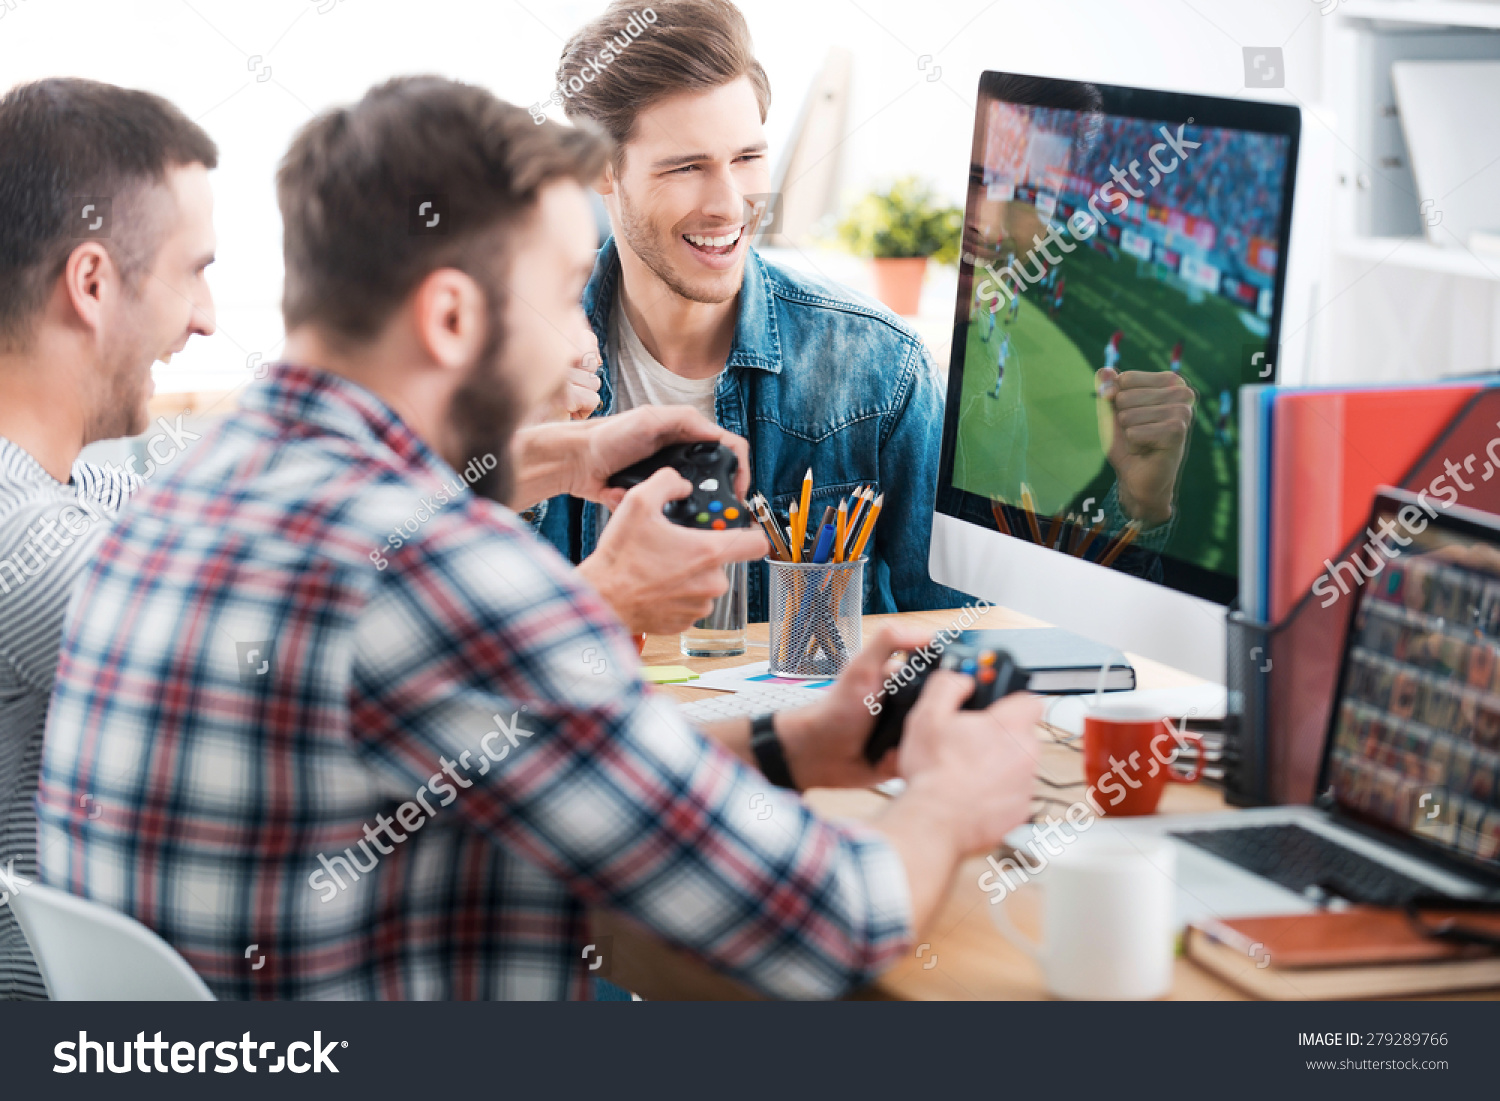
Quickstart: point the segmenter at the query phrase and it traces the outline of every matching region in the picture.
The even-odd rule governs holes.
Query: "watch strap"
[[[787,763],[782,742],[774,729],[774,714],[768,714],[752,719],[751,726],[750,748],[757,766],[766,778],[776,786],[792,790],[798,790]]]

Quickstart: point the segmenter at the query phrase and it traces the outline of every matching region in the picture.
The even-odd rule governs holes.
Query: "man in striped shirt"
[[[83,447],[96,440],[135,435],[147,427],[152,363],[183,348],[191,335],[213,333],[213,306],[203,274],[215,251],[207,171],[217,165],[215,145],[201,129],[158,96],[86,81],[48,80],[15,88],[0,99],[0,193],[8,197],[0,224],[0,879],[0,894],[20,891],[36,874],[34,800],[43,729],[66,608],[78,576],[97,553],[103,534],[140,479],[133,473],[76,461]],[[42,981],[9,906],[0,904],[0,999],[45,997]]]
[[[311,122],[294,141],[277,178],[285,229],[287,361],[244,397],[242,411],[140,494],[105,542],[69,616],[51,709],[38,798],[42,878],[135,915],[177,948],[222,998],[554,998],[588,996],[585,906],[613,907],[756,989],[779,996],[831,996],[869,979],[900,957],[943,900],[960,858],[993,847],[1029,810],[1036,702],[1019,696],[980,712],[958,712],[970,681],[936,673],[908,721],[898,764],[908,789],[868,828],[827,824],[769,778],[806,787],[867,784],[897,766],[870,769],[860,753],[873,721],[861,700],[880,686],[889,653],[922,637],[887,631],[814,707],[777,716],[769,730],[731,721],[704,737],[643,685],[632,645],[607,603],[609,574],[572,568],[508,509],[571,491],[615,510],[598,550],[601,570],[629,557],[612,534],[621,518],[652,519],[663,549],[634,568],[671,576],[719,535],[671,528],[660,506],[691,488],[671,470],[624,494],[603,488],[612,464],[535,462],[533,424],[563,399],[594,241],[585,192],[608,152],[593,132],[542,124],[479,89],[434,78],[395,80]]]

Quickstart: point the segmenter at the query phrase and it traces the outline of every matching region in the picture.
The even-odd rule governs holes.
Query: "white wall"
[[[169,97],[205,126],[221,146],[221,166],[215,177],[219,258],[210,275],[220,309],[220,334],[195,342],[158,376],[161,389],[220,389],[246,381],[246,356],[274,355],[281,333],[279,320],[280,226],[271,186],[275,163],[297,128],[327,105],[353,100],[371,84],[397,73],[435,72],[486,85],[505,98],[527,105],[549,94],[559,49],[571,30],[605,4],[567,0],[424,0],[82,0],[0,0],[0,86],[49,75],[77,75],[148,89]],[[853,97],[840,181],[861,190],[896,175],[917,171],[961,202],[977,75],[988,68],[1232,95],[1244,91],[1242,46],[1284,46],[1288,96],[1308,103],[1319,86],[1319,8],[1306,0],[786,0],[742,0],[775,96],[769,128],[774,152],[779,152],[808,83],[833,43],[848,47],[855,56]]]

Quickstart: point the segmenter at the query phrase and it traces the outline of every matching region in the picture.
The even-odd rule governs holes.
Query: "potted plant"
[[[851,252],[871,258],[877,297],[898,315],[916,315],[928,258],[950,263],[957,258],[961,235],[962,211],[954,206],[941,203],[930,188],[911,175],[895,181],[888,190],[869,193],[857,202],[837,227],[838,238]]]

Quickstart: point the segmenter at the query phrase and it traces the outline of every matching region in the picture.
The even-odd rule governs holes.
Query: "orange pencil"
[[[1099,563],[1103,566],[1109,566],[1126,550],[1136,537],[1141,529],[1140,521],[1131,520],[1126,526],[1114,544],[1107,548]]]
[[[799,555],[806,538],[807,530],[810,520],[810,501],[813,485],[813,477],[811,467],[809,467],[805,474],[801,492],[799,513],[800,527],[796,534]]]
[[[1008,535],[1012,534],[1008,523],[1004,515],[1003,508],[1003,502],[997,498],[992,498],[990,504],[992,514],[996,522],[998,530],[1002,533]]]
[[[870,537],[883,504],[883,493],[876,496],[863,524],[859,537],[850,555],[850,561],[859,560]]]
[[[846,497],[839,501],[835,523],[835,536],[833,562],[844,562],[844,547],[848,518],[848,501]]]
[[[794,500],[789,506],[789,517],[791,562],[801,562],[801,553],[802,539],[799,533],[799,511],[798,502]]]

